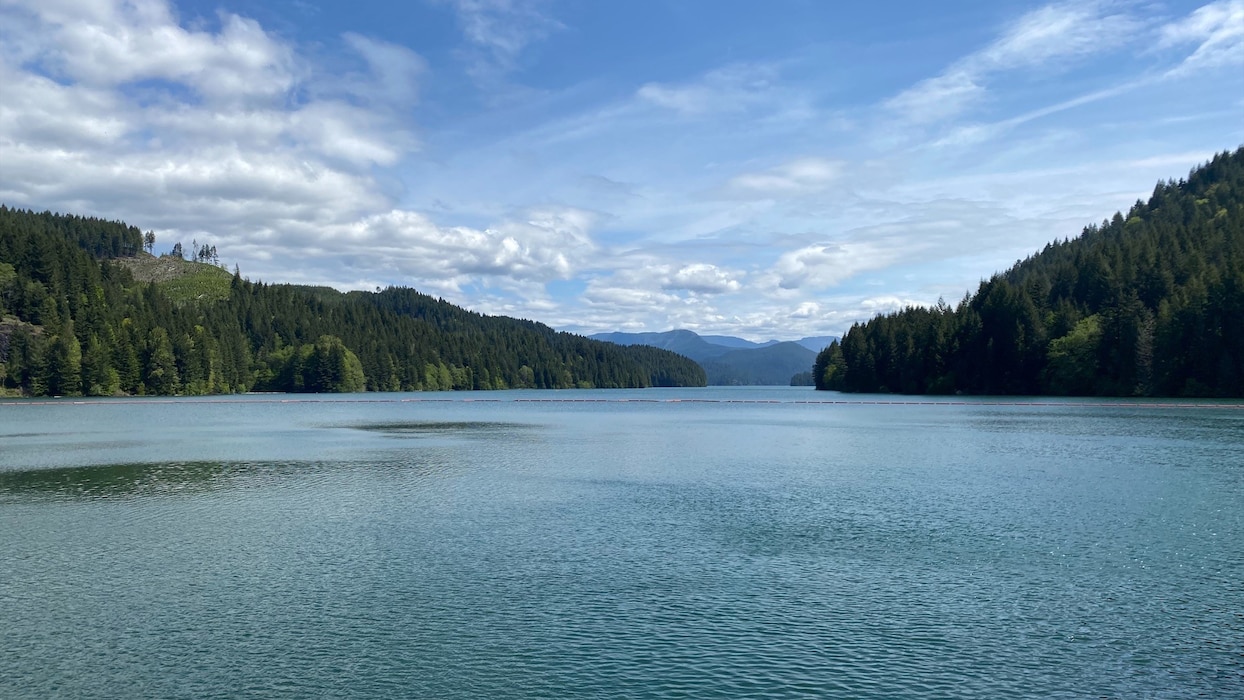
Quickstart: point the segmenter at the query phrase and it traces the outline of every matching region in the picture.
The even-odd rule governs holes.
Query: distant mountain
[[[813,336],[803,338],[794,342],[817,353],[829,346],[831,343],[840,339],[838,336]]]
[[[699,337],[711,344],[727,347],[741,349],[766,347],[777,343],[780,341],[772,340],[759,343],[732,336],[716,335],[705,335]]]
[[[589,336],[590,339],[608,342],[624,346],[645,345],[675,352],[698,362],[702,359],[712,358],[730,351],[731,347],[709,343],[696,333],[688,330],[674,330],[660,333],[626,333],[622,332],[604,333]]]
[[[646,345],[672,351],[694,360],[706,370],[709,385],[789,385],[793,375],[809,371],[818,350],[825,346],[820,344],[814,351],[804,341],[820,340],[809,338],[799,341],[757,343],[732,336],[701,336],[689,330],[673,330],[660,333],[603,333],[590,336],[594,340],[600,340],[621,345]]]
[[[704,367],[710,385],[789,385],[793,375],[810,371],[811,363],[815,362],[816,353],[794,342],[780,342],[773,345],[756,348],[736,349],[715,357],[696,361]]]
[[[733,336],[713,335],[698,336],[708,343],[733,348],[762,348],[774,346],[784,341],[772,340],[761,342],[755,342]],[[834,340],[838,340],[839,336],[811,336],[788,342],[793,342],[815,352],[819,352],[830,345]]]

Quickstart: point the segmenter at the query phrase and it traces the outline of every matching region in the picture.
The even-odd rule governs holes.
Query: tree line
[[[650,348],[616,346],[557,331],[535,322],[477,314],[408,288],[394,287],[378,292],[341,292],[326,288],[252,282],[234,272],[227,300],[176,305],[156,283],[141,282],[110,259],[137,255],[151,240],[137,228],[124,223],[48,212],[39,213],[0,206],[0,390],[28,395],[206,394],[263,391],[397,391],[518,388],[604,388],[705,385],[704,371],[692,361],[673,353]]]
[[[1244,397],[1244,148],[1218,154],[1183,180],[1160,182],[1147,202],[1137,201],[1128,212],[1087,227],[1077,238],[1059,241],[987,280],[953,307],[941,301],[934,307],[911,307],[852,326],[847,334],[818,355],[813,374],[818,388],[853,392],[946,393],[1032,395]]]

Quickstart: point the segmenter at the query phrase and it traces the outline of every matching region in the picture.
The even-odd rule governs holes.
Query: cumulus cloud
[[[192,160],[195,145],[263,146],[265,151],[282,145],[305,156],[337,156],[359,164],[392,164],[399,149],[410,144],[401,135],[382,137],[381,127],[392,127],[372,103],[366,109],[331,100],[315,100],[290,107],[289,91],[307,82],[291,49],[265,33],[253,20],[223,14],[219,31],[190,31],[177,24],[168,6],[160,2],[112,3],[76,3],[62,1],[15,6],[5,12],[23,14],[30,34],[20,43],[21,54],[0,50],[0,70],[17,99],[6,99],[0,125],[13,144],[77,147],[76,156],[113,160],[142,150],[165,151],[169,159]],[[48,139],[39,138],[38,129],[47,132]],[[374,41],[363,48],[377,50]]]
[[[298,143],[310,145],[322,156],[343,161],[361,168],[374,164],[382,166],[394,165],[406,152],[413,150],[416,142],[413,136],[400,130],[389,132],[387,128],[391,121],[385,115],[340,101],[326,100],[309,104],[288,115],[282,131],[296,139]]]
[[[681,267],[668,276],[661,288],[669,290],[683,290],[703,294],[718,294],[737,291],[742,287],[736,276],[711,264],[701,263],[694,263]]]
[[[642,299],[658,297],[669,300],[681,298],[706,297],[736,292],[742,289],[743,272],[704,262],[680,263],[672,259],[658,257],[648,253],[623,254],[615,252],[610,258],[610,268],[590,282],[585,293],[588,299],[599,301],[604,298],[627,299]]]
[[[568,277],[588,260],[595,249],[587,232],[592,218],[586,213],[573,210],[544,210],[531,212],[525,219],[505,221],[485,229],[439,226],[422,214],[400,209],[366,218],[338,229],[327,230],[319,235],[317,255],[353,257],[352,265],[364,272],[385,268],[397,276],[443,288],[457,289],[467,280],[493,277],[513,281],[543,282]],[[367,251],[361,259],[354,251]]]
[[[416,100],[425,62],[409,49],[353,33],[342,36],[343,55],[358,59],[327,76],[249,19],[223,14],[217,29],[185,29],[163,1],[97,2],[58,0],[3,7],[0,20],[10,16],[27,31],[20,42],[0,42],[0,79],[6,85],[0,111],[0,197],[11,206],[45,207],[128,220],[156,231],[163,244],[195,238],[211,240],[251,274],[266,278],[353,286],[397,281],[447,293],[477,284],[533,290],[549,280],[570,277],[594,251],[591,214],[566,207],[543,207],[480,228],[442,225],[420,213],[397,208],[377,182],[374,169],[395,165],[418,146],[407,113]]]
[[[483,311],[530,317],[579,331],[684,328],[761,338],[840,333],[855,320],[945,295],[956,299],[973,281],[1143,195],[1155,181],[1206,157],[1183,143],[1162,163],[1109,163],[1091,153],[1045,150],[1023,127],[1029,120],[1116,96],[1115,85],[989,124],[938,133],[974,160],[970,169],[934,149],[881,150],[859,134],[897,112],[914,120],[948,120],[1002,88],[1004,73],[1071,63],[1124,42],[1140,5],[1051,5],[1007,25],[995,41],[881,106],[828,106],[841,87],[803,83],[766,64],[731,64],[688,81],[596,86],[617,91],[593,105],[583,92],[560,94],[540,108],[576,110],[515,128],[482,135],[468,122],[436,149],[443,159],[420,158],[417,123],[421,84],[436,77],[416,51],[357,33],[329,37],[312,55],[248,18],[224,12],[192,23],[179,19],[170,0],[0,0],[0,202],[122,219],[156,231],[160,246],[206,239],[251,277],[353,288],[405,283]],[[492,80],[519,68],[524,51],[560,27],[537,1],[440,0],[459,14],[470,69]],[[1230,66],[1239,58],[1239,0],[1223,0],[1151,32],[1155,55],[1188,57],[1188,67]],[[1014,170],[1051,159],[1075,164],[1043,175]],[[1088,122],[1078,145],[1097,137],[1100,123]],[[1018,132],[1013,144],[995,138],[1005,128]],[[1223,107],[1209,98],[1187,110]],[[844,137],[842,123],[862,125]]]
[[[789,290],[809,288],[822,289],[835,286],[863,271],[885,267],[905,252],[898,248],[867,241],[841,243],[829,242],[808,246],[782,254],[772,269],[780,288]]]
[[[343,46],[356,52],[364,67],[347,86],[320,79],[292,48],[247,18],[222,13],[217,29],[182,27],[168,4],[159,0],[116,1],[49,0],[0,5],[0,80],[5,86],[0,114],[0,195],[9,205],[54,208],[129,220],[162,232],[162,241],[206,233],[265,259],[258,243],[277,241],[296,246],[300,236],[346,224],[389,205],[373,178],[372,168],[392,165],[417,146],[400,108],[413,102],[422,61],[410,50],[352,34],[343,38]]]
[[[811,301],[806,301],[799,304],[788,316],[793,319],[803,319],[816,318],[822,314],[822,308],[819,303]]]
[[[0,134],[14,144],[60,149],[105,148],[116,143],[126,135],[127,127],[123,106],[118,96],[110,90],[87,87],[75,88],[62,85],[46,77],[18,70],[0,61],[0,84],[5,85],[0,105]]]
[[[162,0],[135,0],[131,2],[86,2],[82,0],[50,0],[36,3],[17,3],[17,7],[36,19],[42,34],[52,40],[42,46],[34,58],[48,72],[76,83],[102,87],[116,86],[143,80],[170,80],[191,88],[204,97],[216,100],[245,100],[249,98],[273,98],[285,94],[295,83],[297,68],[291,48],[269,36],[255,21],[227,13],[221,13],[219,32],[189,31],[178,24],[169,5]]]
[[[608,267],[588,265],[583,270],[584,287],[575,307],[560,306],[560,314],[550,314],[547,319],[569,329],[589,333],[611,330],[665,330],[676,328],[710,331],[729,327],[738,321],[730,311],[747,288],[747,276],[742,270],[710,263],[681,263],[677,259],[646,252],[628,252],[604,251],[609,261]]]
[[[0,197],[9,205],[53,208],[128,220],[157,231],[161,242],[208,238],[260,277],[351,286],[396,281],[451,293],[471,284],[522,290],[533,301],[544,282],[570,277],[597,252],[590,234],[595,215],[568,207],[539,207],[483,227],[443,225],[418,212],[395,207],[375,179],[374,169],[395,165],[418,146],[407,114],[416,101],[425,61],[407,48],[350,32],[341,37],[342,55],[357,58],[326,75],[250,19],[222,13],[218,28],[185,28],[162,0],[50,0],[0,6],[0,27],[22,27],[21,38],[0,31],[0,77],[5,87],[0,113]],[[519,11],[505,3],[464,3],[464,12]],[[476,39],[505,43],[476,25]],[[689,271],[687,284],[711,284]]]

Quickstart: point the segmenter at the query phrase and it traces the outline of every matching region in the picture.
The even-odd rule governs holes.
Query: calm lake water
[[[282,403],[282,397],[164,401],[0,402],[0,697],[658,698],[1244,697],[1244,411],[1237,407],[1140,406],[1123,402],[1050,401],[1047,405],[807,403],[867,399],[794,388],[369,395]]]

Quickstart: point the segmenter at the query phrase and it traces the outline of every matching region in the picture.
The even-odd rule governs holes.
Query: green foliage
[[[174,304],[180,305],[193,302],[208,302],[228,299],[230,292],[231,274],[227,271],[209,264],[188,262],[184,264],[197,268],[195,272],[160,284],[162,290]]]
[[[363,392],[366,387],[364,371],[358,357],[346,347],[340,338],[324,335],[312,344],[305,344],[298,347],[287,346],[267,356],[267,365],[263,381],[255,387],[267,391],[329,393],[342,393]]]
[[[80,344],[73,331],[73,325],[70,321],[60,332],[49,339],[47,351],[43,365],[43,376],[40,383],[48,394],[55,395],[76,396],[81,394],[81,364],[82,356]]]
[[[815,373],[819,388],[862,392],[1103,395],[1244,396],[1244,148],[1218,155],[1183,181],[1159,183],[1149,201],[1085,229],[1077,239],[1057,242],[988,281],[956,307],[910,308],[853,326],[840,345],[832,346],[819,355]]]
[[[14,284],[17,280],[17,274],[14,266],[8,263],[0,262],[0,317],[4,316],[6,312],[7,306],[14,293]]]
[[[779,385],[788,383],[793,375],[808,371],[815,358],[815,352],[795,342],[779,342],[761,347],[739,347],[712,343],[691,331],[681,329],[657,333],[602,333],[591,337],[626,346],[642,345],[670,350],[693,360],[705,369],[708,385]]]
[[[120,373],[113,363],[113,359],[106,346],[96,334],[92,334],[88,339],[81,361],[81,385],[85,394],[93,396],[110,396],[120,392]]]
[[[1099,315],[1093,315],[1078,322],[1071,332],[1050,342],[1045,382],[1051,393],[1063,395],[1096,394],[1098,373],[1098,357],[1101,352],[1102,333]]]
[[[40,349],[42,344],[39,340],[34,327],[11,317],[0,317],[0,365],[5,369],[0,374],[0,394],[7,395],[20,394],[29,390],[34,379],[41,374],[42,360],[42,350],[36,351],[36,344]]]
[[[143,364],[144,370],[144,385],[149,393],[165,395],[177,393],[182,385],[177,370],[177,363],[167,329],[158,326],[151,329],[147,338],[145,355]]]
[[[811,371],[797,373],[790,378],[790,386],[815,386],[814,373]]]
[[[13,210],[0,205],[0,303],[8,317],[0,316],[0,390],[32,394],[204,394],[261,390],[302,391],[387,391],[704,385],[704,370],[686,358],[654,348],[622,347],[560,332],[534,322],[474,313],[409,289],[393,288],[377,293],[340,293],[332,289],[255,283],[211,265],[137,254],[143,242],[138,230],[121,224]],[[118,249],[134,256],[119,263],[101,260],[91,253]]]
[[[208,303],[229,299],[233,275],[228,271],[215,265],[202,262],[189,261],[173,254],[156,257],[144,254],[116,261],[128,270],[136,281],[156,283],[167,298],[176,305],[180,306],[191,303]]]

